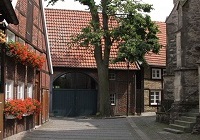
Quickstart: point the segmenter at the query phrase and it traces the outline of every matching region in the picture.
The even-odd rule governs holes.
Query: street
[[[133,117],[113,118],[108,119],[86,118],[68,118],[64,117],[50,118],[50,121],[38,128],[32,131],[19,134],[5,139],[6,140],[14,140],[12,139],[19,140],[162,140],[189,140],[187,139],[194,140],[200,140],[200,135],[191,135],[190,133],[186,134],[174,134],[167,132],[163,131],[163,128],[167,126],[167,125],[155,122],[155,116],[131,116]]]

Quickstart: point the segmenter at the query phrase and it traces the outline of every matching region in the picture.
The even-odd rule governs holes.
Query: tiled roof
[[[162,22],[156,22],[157,26],[158,25],[160,32],[161,33],[158,33],[159,43],[163,46],[160,50],[158,54],[155,54],[150,52],[145,56],[146,60],[149,65],[158,66],[166,66],[166,23]]]
[[[69,42],[72,35],[74,35],[80,32],[80,31],[83,27],[87,26],[90,20],[90,13],[85,11],[81,11],[54,9],[45,9],[47,27],[49,40],[51,49],[51,53],[53,66],[62,67],[86,68],[96,68],[96,65],[93,52],[92,50],[89,50],[84,47],[79,47],[69,48],[67,42]],[[110,64],[109,67],[111,69],[127,69],[127,66],[125,62],[121,62],[114,64]],[[116,56],[117,51],[117,47],[112,47],[111,52],[111,57]],[[132,64],[129,69],[138,69],[137,65],[136,64]]]

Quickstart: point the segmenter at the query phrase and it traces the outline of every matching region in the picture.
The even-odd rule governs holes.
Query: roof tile
[[[49,36],[49,41],[51,49],[51,54],[52,58],[53,66],[64,67],[88,68],[96,68],[96,64],[95,62],[93,50],[89,50],[84,47],[75,47],[69,48],[67,42],[69,42],[72,35],[79,33],[81,29],[89,24],[90,18],[90,13],[85,11],[80,11],[55,9],[51,9],[47,8],[49,9],[45,9],[46,18],[48,34]],[[156,55],[154,54],[150,53],[146,56],[148,64],[159,65],[164,65],[166,56],[165,53],[165,47],[163,47],[160,52],[161,53]],[[162,32],[157,35],[160,39],[160,43],[165,46],[166,46],[166,28],[165,23],[157,22],[155,23],[158,24],[158,25],[161,31]],[[117,63],[108,65],[110,69],[127,69],[126,63],[124,62],[119,62]],[[111,57],[115,57],[117,54],[117,47],[112,47],[111,52]],[[130,69],[138,69],[137,65],[135,64],[131,64]]]

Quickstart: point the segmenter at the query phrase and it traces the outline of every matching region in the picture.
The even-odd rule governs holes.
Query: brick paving
[[[103,119],[99,119],[77,118],[51,118],[50,121],[38,128],[32,131],[21,133],[11,137],[4,139],[7,140],[162,140],[200,140],[200,135],[182,134],[174,134],[167,132],[163,131],[163,128],[167,126],[167,125],[155,122],[155,116],[132,116],[127,118]]]

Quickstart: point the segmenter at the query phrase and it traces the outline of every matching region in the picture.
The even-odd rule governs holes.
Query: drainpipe
[[[199,99],[199,114],[200,112],[200,60],[198,63],[197,61],[198,67],[198,85]]]
[[[136,84],[136,74],[135,72],[134,79],[135,86],[135,90],[134,94],[135,92],[134,97],[134,116],[136,113],[136,91],[137,93]]]

